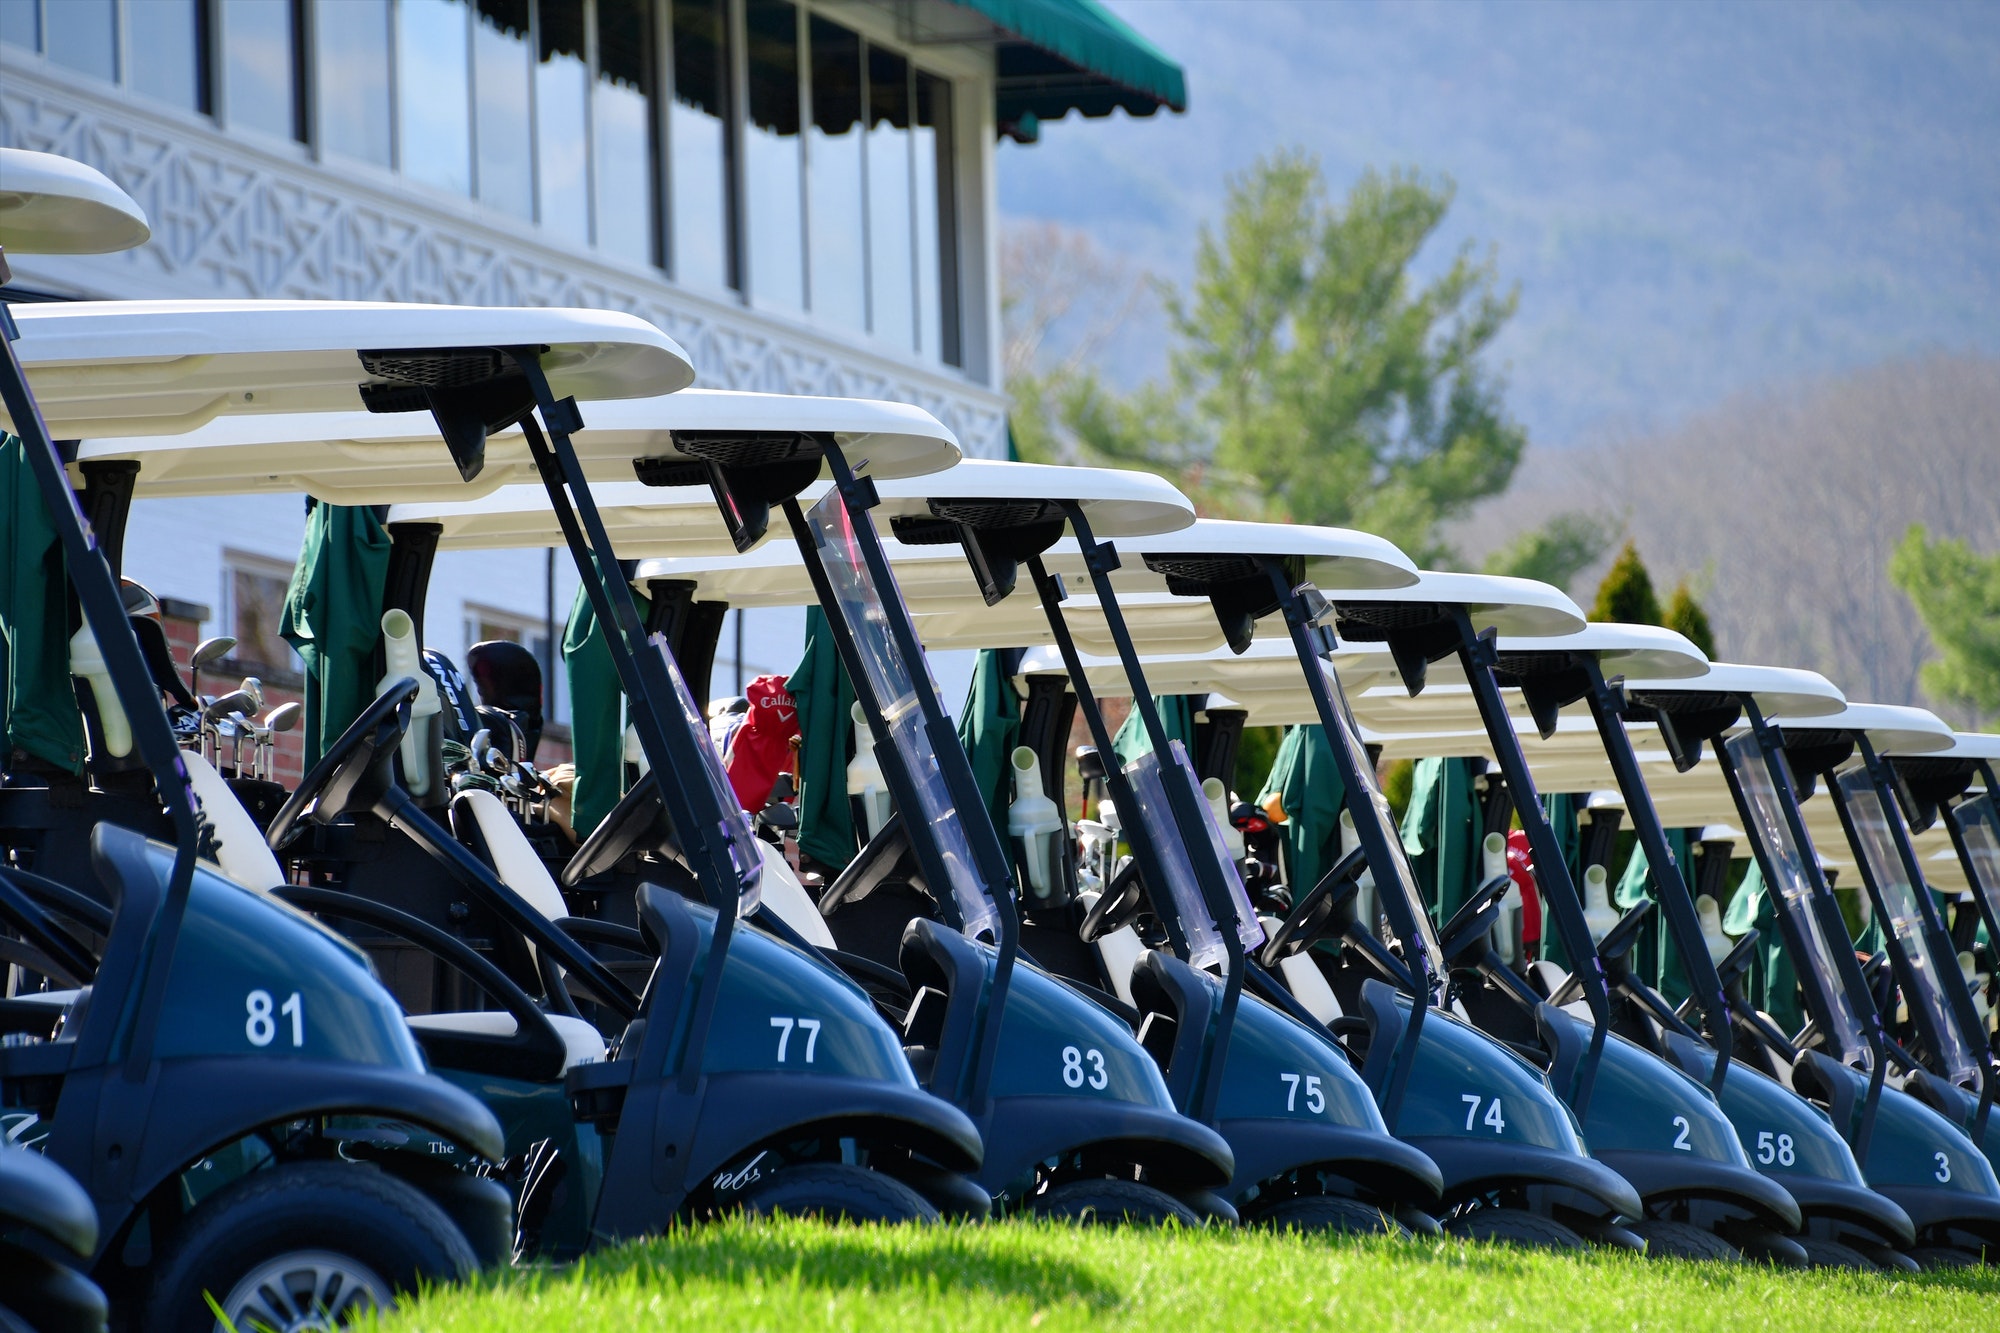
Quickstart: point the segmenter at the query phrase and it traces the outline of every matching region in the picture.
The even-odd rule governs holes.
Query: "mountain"
[[[1218,217],[1227,178],[1262,153],[1296,143],[1318,154],[1336,196],[1366,167],[1410,166],[1454,179],[1459,194],[1443,231],[1422,262],[1441,264],[1460,243],[1494,247],[1503,279],[1520,285],[1520,312],[1497,345],[1514,409],[1539,445],[1561,447],[1671,428],[1734,395],[1935,350],[2000,352],[2000,5],[1981,3],[1642,4],[1461,0],[1451,3],[1107,2],[1188,71],[1192,109],[1185,115],[1044,123],[1039,144],[1001,148],[999,172],[1002,214],[1083,229],[1103,248],[1178,284],[1188,278],[1198,225]],[[1113,374],[1129,380],[1158,371],[1164,346],[1157,320],[1138,319],[1107,353]]]

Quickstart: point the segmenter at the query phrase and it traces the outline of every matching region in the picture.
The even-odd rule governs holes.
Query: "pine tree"
[[[1632,541],[1628,541],[1599,586],[1594,605],[1589,616],[1590,621],[1657,625],[1661,623],[1661,611],[1650,577]]]
[[[1664,626],[1685,636],[1712,659],[1717,655],[1711,624],[1705,611],[1691,594],[1687,581],[1683,579],[1677,585],[1671,595],[1663,617]]]

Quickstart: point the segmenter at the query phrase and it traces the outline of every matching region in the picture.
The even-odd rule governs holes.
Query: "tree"
[[[1588,616],[1590,621],[1656,625],[1661,623],[1661,610],[1650,577],[1633,542],[1628,541],[1599,586],[1594,604]]]
[[[1601,516],[1579,511],[1566,511],[1555,515],[1544,526],[1524,532],[1485,558],[1484,567],[1486,573],[1534,579],[1567,590],[1576,575],[1596,562],[1609,548],[1617,533],[1613,525]]]
[[[1119,265],[1081,250],[1023,254],[1013,266],[1009,343],[1017,443],[1023,456],[1152,468],[1177,480],[1209,513],[1362,527],[1391,536],[1421,561],[1445,558],[1438,525],[1508,485],[1525,446],[1525,432],[1505,412],[1500,378],[1486,364],[1487,348],[1516,308],[1514,292],[1500,292],[1492,262],[1461,246],[1438,277],[1419,285],[1409,271],[1451,206],[1452,185],[1410,173],[1365,173],[1340,205],[1331,205],[1317,162],[1291,151],[1260,161],[1231,183],[1221,224],[1201,230],[1194,281],[1184,292],[1157,286],[1171,340],[1169,377],[1125,395],[1106,384],[1076,351],[1103,321],[1077,320],[1075,308],[1127,313]],[[1084,325],[1067,356],[1051,349],[1047,332],[1065,322]]]
[[[1978,717],[2000,714],[2000,552],[1982,556],[1965,540],[1930,539],[1924,524],[1913,524],[1889,560],[1889,578],[1912,602],[1941,657],[1923,665],[1920,676],[1925,691],[1941,701],[1966,706]]]
[[[1661,624],[1685,636],[1712,659],[1717,655],[1713,632],[1708,616],[1693,596],[1687,580],[1681,579],[1670,596]]]

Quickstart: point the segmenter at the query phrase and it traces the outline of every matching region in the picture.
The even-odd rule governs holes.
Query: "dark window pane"
[[[872,329],[877,337],[899,349],[913,349],[916,341],[912,219],[910,71],[905,57],[872,46],[868,52],[869,127],[867,148],[868,218]]]
[[[673,270],[676,280],[689,286],[719,289],[738,286],[731,255],[728,182],[729,50],[724,0],[672,0],[674,102],[670,111],[669,174]]]
[[[189,111],[205,113],[211,109],[208,93],[206,7],[201,0],[127,0],[127,35],[133,51],[143,55],[128,62],[127,81],[140,92]]]
[[[860,332],[867,328],[862,149],[862,51],[859,36],[845,28],[814,15],[809,26],[812,122],[807,142],[809,236],[812,309],[820,320]]]
[[[390,6],[387,0],[343,0],[315,5],[319,142],[328,151],[385,166],[391,165],[390,76]]]
[[[289,0],[221,0],[223,24],[225,116],[231,129],[248,128],[287,138],[301,137],[297,102],[295,5]]]
[[[108,81],[116,78],[115,8],[112,0],[53,0],[46,7],[46,53],[52,61]]]
[[[654,87],[649,0],[598,0],[598,74],[594,89],[593,124],[598,247],[621,257],[644,263],[656,262],[654,209],[655,191],[652,99]]]
[[[586,121],[589,76],[586,62],[582,0],[541,0],[539,7],[539,55],[535,77],[536,139],[539,215],[543,228],[584,245],[589,239]]]
[[[917,273],[921,347],[924,353],[952,366],[963,366],[961,333],[952,83],[921,71],[916,74],[915,205]]]
[[[0,40],[31,51],[41,50],[39,5],[33,0],[0,0]]]
[[[471,193],[470,73],[468,43],[468,6],[461,0],[399,0],[397,29],[399,166],[405,176],[462,196]]]
[[[529,0],[478,0],[473,45],[478,197],[483,203],[527,220],[533,218],[532,129],[530,122],[530,27]]]
[[[758,305],[797,310],[804,306],[804,268],[797,10],[789,0],[745,0],[749,85],[745,164],[750,263],[750,291]]]

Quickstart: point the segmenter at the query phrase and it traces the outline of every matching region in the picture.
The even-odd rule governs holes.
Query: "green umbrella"
[[[1417,761],[1413,773],[1411,798],[1401,825],[1401,836],[1419,887],[1426,889],[1437,922],[1448,920],[1474,889],[1482,866],[1481,845],[1484,829],[1473,787],[1477,776],[1471,759],[1430,757]]]
[[[1630,956],[1633,970],[1676,1006],[1691,993],[1686,973],[1671,933],[1662,929],[1661,915],[1657,908],[1659,900],[1644,847],[1635,845],[1622,875],[1615,888],[1612,901],[1622,912],[1650,899],[1657,909],[1644,924]],[[1690,830],[1675,827],[1664,831],[1677,865],[1684,869],[1689,865]]]
[[[1284,812],[1289,881],[1295,896],[1305,893],[1338,861],[1340,853],[1340,815],[1345,803],[1345,788],[1322,728],[1316,724],[1294,726],[1287,729],[1257,802],[1266,806],[1274,796]]]
[[[846,790],[846,765],[851,757],[852,709],[856,696],[843,668],[823,608],[807,607],[805,648],[801,662],[786,685],[797,704],[801,738],[799,815],[801,852],[836,870],[845,867],[857,852],[853,813]]]
[[[305,535],[285,601],[280,635],[296,649],[305,664],[305,764],[309,769],[374,698],[378,685],[380,626],[391,542],[374,508],[346,507],[315,503],[309,512]]]
[[[571,799],[572,827],[578,840],[588,837],[624,795],[624,749],[625,717],[622,687],[603,627],[585,590],[579,586],[560,646],[568,682],[572,744],[572,762],[577,777]],[[642,617],[649,606],[648,600],[634,590],[634,602]]]
[[[1177,695],[1173,696],[1156,696],[1155,700],[1168,740],[1180,740],[1193,761],[1196,729],[1195,714],[1206,699],[1205,695]],[[1121,767],[1152,751],[1151,741],[1145,729],[1139,710],[1135,707],[1127,716],[1113,739],[1113,751]]]
[[[1805,1019],[1795,973],[1781,938],[1775,899],[1763,878],[1760,867],[1753,862],[1725,910],[1724,931],[1733,937],[1742,935],[1753,927],[1759,931],[1759,942],[1753,956],[1749,979],[1749,995],[1756,1007],[1770,1015],[1787,1034],[1795,1034],[1803,1027]]]
[[[70,617],[66,566],[59,540],[45,510],[21,440],[10,434],[0,434],[0,525],[8,535],[0,550],[0,742],[0,767],[4,767],[15,750],[75,775],[82,774],[86,741],[83,720],[69,672],[69,640],[80,623]]]
[[[974,777],[986,799],[996,827],[1005,830],[1011,797],[1009,759],[1020,738],[1021,700],[1006,668],[1005,653],[987,648],[978,653],[968,696],[959,720],[958,737],[972,765]]]

